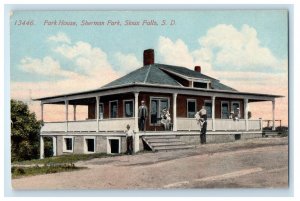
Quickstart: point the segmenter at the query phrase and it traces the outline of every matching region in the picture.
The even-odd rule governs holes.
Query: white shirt
[[[126,131],[126,137],[132,137],[134,134],[133,130],[130,129]]]

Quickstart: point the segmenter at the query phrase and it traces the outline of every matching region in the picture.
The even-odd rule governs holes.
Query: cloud
[[[199,43],[202,49],[208,49],[214,52],[214,64],[215,66],[232,68],[232,70],[244,70],[249,71],[253,70],[260,71],[283,71],[283,67],[285,62],[284,60],[277,59],[267,47],[263,47],[258,39],[256,30],[248,25],[243,25],[240,31],[233,26],[232,25],[220,24],[208,30],[206,35],[199,39]]]
[[[189,50],[186,44],[180,39],[179,39],[174,42],[170,39],[166,37],[161,36],[159,37],[158,46],[158,51],[161,56],[163,56],[164,62],[165,63],[172,65],[189,66],[193,67],[194,63],[194,59]]]
[[[142,66],[142,62],[138,60],[136,56],[133,54],[124,54],[120,52],[118,52],[114,54],[114,57],[116,61],[117,68],[121,74],[122,73],[127,73],[137,69],[138,68]]]
[[[118,74],[113,69],[111,65],[108,60],[107,55],[104,51],[97,47],[92,47],[92,45],[86,42],[81,41],[77,41],[74,45],[63,44],[59,46],[54,49],[55,52],[58,53],[71,61],[78,72],[89,76],[96,76],[99,78],[103,75],[107,75],[107,76],[111,75],[115,76]]]
[[[71,44],[71,39],[64,33],[60,32],[55,35],[48,37],[47,41],[48,39],[48,41],[59,42],[70,44]]]
[[[20,63],[20,67],[23,71],[35,74],[41,75],[67,77],[73,76],[76,75],[72,72],[68,71],[62,69],[59,62],[51,57],[49,56],[47,56],[41,59],[28,57],[23,58]]]

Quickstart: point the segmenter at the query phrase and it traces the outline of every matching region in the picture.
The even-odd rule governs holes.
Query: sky
[[[30,98],[35,98],[94,89],[98,88],[142,66],[142,60],[143,50],[151,48],[155,50],[155,62],[166,64],[183,66],[193,69],[195,65],[200,65],[204,74],[219,79],[222,83],[244,92],[263,93],[286,96],[276,100],[276,119],[283,119],[283,125],[287,125],[288,117],[288,12],[284,10],[205,10],[201,11],[39,11],[21,11],[11,12],[10,30],[11,66],[10,70],[11,80],[11,97],[28,103],[31,109],[40,117],[40,107],[38,102],[33,102]],[[272,102],[263,103],[250,103],[250,109],[254,118],[272,119]],[[48,120],[63,118],[64,108],[47,106],[44,113]],[[82,24],[84,22],[98,22],[97,26]],[[78,109],[79,114],[85,113],[84,109]],[[130,21],[133,25],[125,25]],[[64,25],[59,24],[60,20]],[[166,21],[166,25],[161,24]]]

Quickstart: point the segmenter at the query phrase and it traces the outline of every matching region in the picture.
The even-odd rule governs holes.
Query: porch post
[[[135,132],[139,132],[138,121],[138,100],[139,92],[135,92],[134,94],[135,98],[134,105],[135,103],[134,107],[135,117],[135,123],[134,130]]]
[[[69,101],[67,100],[65,100],[65,114],[66,128],[65,132],[69,131],[68,130],[68,105]]]
[[[96,116],[97,128],[97,132],[99,132],[99,101],[100,97],[98,96],[96,96]]]
[[[215,96],[210,97],[212,98],[212,131],[215,131],[216,127],[215,129]]]
[[[40,159],[43,159],[44,157],[44,141],[43,136],[40,135]]]
[[[41,121],[43,121],[43,103],[41,103]]]
[[[275,99],[273,99],[272,102],[272,121],[273,125],[272,126],[272,130],[275,130]]]
[[[248,100],[246,97],[244,100],[244,117],[246,125],[246,131],[250,130],[249,129],[248,114]]]
[[[76,105],[73,105],[73,111],[74,117],[73,115],[73,120],[76,121]]]
[[[177,93],[173,93],[173,131],[177,131]]]
[[[52,137],[53,145],[53,156],[57,156],[57,143],[56,138],[57,140],[56,136],[54,136]]]

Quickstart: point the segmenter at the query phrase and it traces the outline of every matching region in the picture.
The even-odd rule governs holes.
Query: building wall
[[[160,97],[169,98],[170,102],[170,106],[169,111],[171,115],[171,118],[173,118],[173,94],[154,93],[150,93],[140,92],[138,101],[139,101],[138,105],[140,106],[143,99],[148,108],[149,116],[146,123],[146,130],[154,131],[155,130],[160,131],[164,128],[160,125],[150,125],[150,112],[151,114],[150,99],[152,97]],[[100,97],[100,103],[104,103],[104,117],[105,119],[109,118],[110,109],[109,106],[109,102],[116,100],[118,101],[118,117],[123,119],[124,115],[124,104],[123,100],[134,100],[134,93],[129,93],[127,94],[116,95],[110,96]],[[198,96],[182,95],[178,94],[177,97],[177,117],[187,117],[187,99],[195,99],[197,103],[197,108],[198,112],[204,104],[205,100],[211,100],[211,97],[202,96]],[[240,108],[241,118],[244,119],[244,103],[242,99],[237,99],[219,98],[217,97],[215,101],[215,118],[221,118],[221,101],[228,101],[229,105],[229,113],[231,110],[231,104],[234,100],[240,102]],[[88,107],[88,119],[95,119],[95,104],[90,104]]]
[[[74,141],[73,146],[73,152],[63,152],[63,137],[66,137],[64,136],[57,136],[57,155],[76,154],[84,154],[85,152],[84,150],[85,136],[81,135],[82,136],[73,136]],[[96,136],[95,138],[96,142],[95,143],[95,153],[107,153],[107,138],[110,136]],[[121,138],[121,153],[122,153],[126,152],[127,148],[126,143],[126,137],[124,136],[122,137]],[[72,135],[67,135],[70,136]]]

